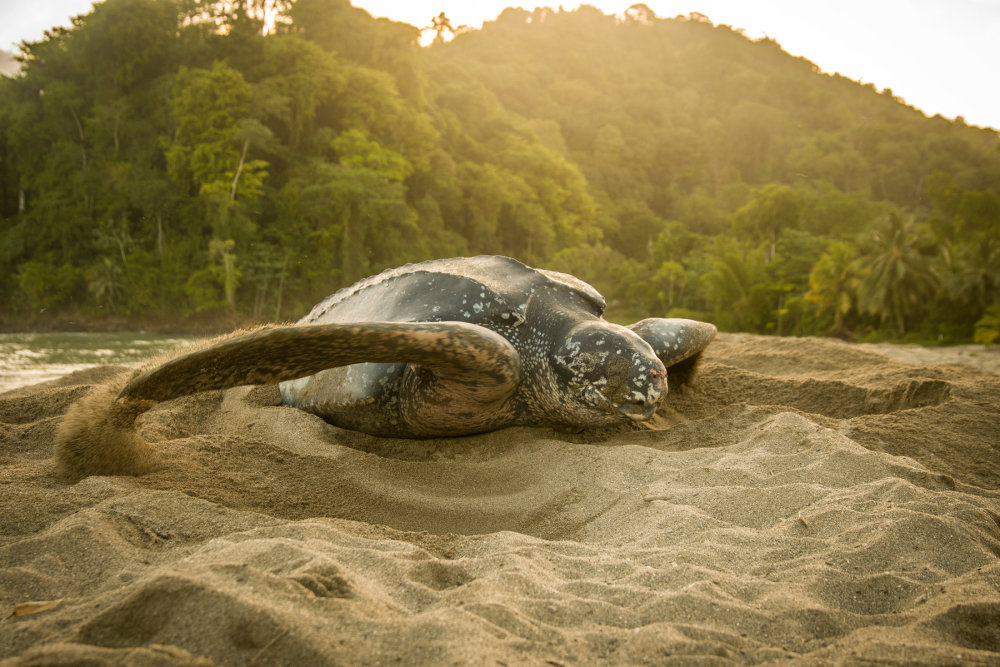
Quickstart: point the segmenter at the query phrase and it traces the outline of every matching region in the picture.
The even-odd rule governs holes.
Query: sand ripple
[[[0,395],[0,604],[11,614],[25,601],[62,601],[50,610],[8,617],[0,625],[0,664],[264,665],[269,664],[582,664],[607,663],[999,664],[1000,648],[1000,375],[965,366],[893,360],[873,350],[826,340],[723,336],[710,347],[699,383],[673,396],[650,429],[568,435],[543,429],[512,429],[483,436],[413,442],[375,438],[336,429],[307,414],[278,405],[273,387],[216,392],[165,403],[146,415],[142,433],[167,453],[168,466],[139,478],[91,477],[69,486],[55,476],[50,447],[57,418],[100,371]]]

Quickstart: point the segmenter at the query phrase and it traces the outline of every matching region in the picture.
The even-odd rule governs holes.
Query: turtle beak
[[[629,419],[636,421],[645,421],[651,418],[655,412],[656,404],[645,401],[637,401],[630,400],[617,406],[618,412]]]

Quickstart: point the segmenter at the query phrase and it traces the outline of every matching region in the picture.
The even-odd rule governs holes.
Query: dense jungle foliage
[[[965,341],[977,332],[984,342],[1000,331],[1000,141],[998,132],[925,115],[885,91],[825,73],[768,40],[753,41],[700,15],[660,20],[642,4],[617,18],[586,6],[574,11],[508,9],[485,27],[421,49],[418,28],[372,17],[342,0],[212,2],[204,0],[106,0],[67,29],[52,30],[40,42],[24,43],[22,70],[0,80],[0,258],[0,308],[9,323],[67,317],[276,319],[296,318],[334,289],[390,266],[439,256],[496,253],[581,276],[607,295],[612,318],[685,314],[712,320],[725,330]],[[279,10],[273,27],[262,20],[264,6]]]

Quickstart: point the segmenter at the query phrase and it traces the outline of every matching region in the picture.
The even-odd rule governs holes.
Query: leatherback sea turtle
[[[646,319],[625,328],[602,319],[606,301],[592,286],[570,275],[532,268],[505,256],[482,256],[429,261],[388,270],[334,293],[295,325],[266,328],[235,336],[136,375],[116,394],[108,392],[66,415],[57,440],[57,452],[64,469],[86,471],[129,455],[112,453],[132,446],[134,418],[157,402],[210,389],[278,382],[283,402],[317,414],[337,426],[382,436],[425,437],[470,434],[516,425],[547,425],[577,429],[651,418],[666,390],[668,368],[688,368],[717,333],[714,325],[685,319]]]

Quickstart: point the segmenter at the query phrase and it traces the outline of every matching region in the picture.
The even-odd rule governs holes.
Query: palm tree
[[[976,322],[974,340],[979,343],[989,346],[1000,340],[1000,303],[987,308],[980,320]]]
[[[907,323],[940,285],[930,267],[929,258],[921,253],[918,245],[919,239],[913,217],[909,216],[904,217],[897,211],[892,211],[884,223],[876,229],[871,239],[872,245],[871,253],[858,258],[853,266],[860,276],[858,291],[858,300],[861,310],[880,317],[882,324],[892,326],[901,337],[905,335]]]
[[[970,243],[960,245],[957,249],[956,286],[959,293],[966,296],[973,306],[981,310],[990,305],[1000,291],[1000,240],[983,236]]]
[[[437,44],[445,42],[445,33],[450,33],[453,37],[457,32],[452,26],[450,20],[443,11],[432,19],[432,25],[422,29],[434,31],[435,35],[433,42]]]
[[[124,270],[111,258],[106,256],[88,272],[88,287],[100,305],[108,307],[109,312],[116,312],[119,304],[123,299],[125,293],[124,278]]]
[[[817,304],[817,316],[829,309],[833,310],[834,320],[833,333],[844,338],[848,333],[843,320],[855,305],[855,297],[858,287],[858,280],[854,266],[857,256],[857,249],[852,244],[842,241],[832,242],[813,268],[809,277],[810,290],[806,294],[807,299]]]
[[[719,244],[712,257],[712,269],[701,277],[707,302],[714,308],[716,322],[723,330],[750,331],[763,331],[766,319],[770,312],[770,304],[766,298],[764,287],[767,279],[765,268],[764,247],[747,252],[732,241]]]

